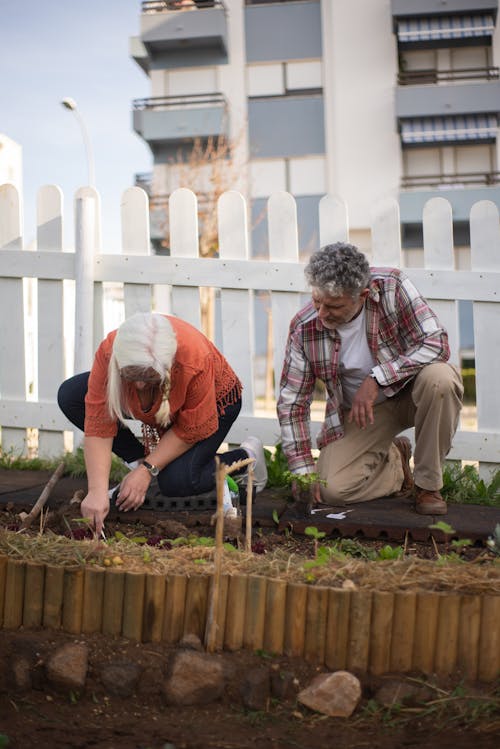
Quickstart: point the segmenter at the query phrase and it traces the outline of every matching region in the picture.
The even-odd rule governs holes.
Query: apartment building
[[[422,245],[421,213],[426,200],[437,194],[449,199],[453,209],[457,267],[468,266],[468,216],[471,205],[479,199],[491,199],[500,207],[498,124],[500,108],[498,0],[189,0],[145,0],[140,7],[140,34],[131,40],[131,54],[151,80],[151,98],[133,102],[133,126],[149,145],[154,156],[154,172],[144,181],[152,200],[152,241],[160,248],[168,194],[186,179],[185,164],[195,141],[221,137],[227,139],[235,164],[234,185],[252,201],[252,251],[265,256],[267,226],[262,217],[266,199],[274,191],[287,190],[296,196],[300,229],[299,244],[304,255],[318,244],[318,202],[325,193],[335,194],[347,201],[352,240],[369,253],[371,212],[377,201],[390,196],[399,199],[407,266],[417,264]]]
[[[500,52],[500,35],[496,25],[499,0],[218,0],[145,0],[140,7],[140,35],[132,39],[132,55],[151,80],[151,98],[134,102],[134,128],[150,145],[154,158],[154,172],[147,185],[157,206],[179,184],[179,153],[186,155],[195,140],[227,136],[239,165],[234,183],[250,197],[257,215],[270,193],[286,189],[297,197],[304,251],[317,229],[317,203],[329,191],[347,200],[354,239],[368,250],[370,214],[375,201],[393,195],[400,200],[404,244],[421,247],[420,221],[424,202],[433,194],[441,194],[452,202],[458,244],[467,244],[466,222],[471,203],[486,197],[500,204],[498,161],[498,115],[500,108],[500,84],[496,65]],[[255,241],[264,241],[262,225]]]

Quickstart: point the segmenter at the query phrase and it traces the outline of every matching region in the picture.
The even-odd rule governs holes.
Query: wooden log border
[[[251,575],[224,575],[216,614],[217,630],[217,649],[236,650],[244,648],[297,657],[333,670],[346,668],[359,673],[419,672],[428,675],[448,676],[458,672],[467,679],[492,682],[500,675],[500,595],[467,595],[430,591],[407,592],[353,591],[294,583]],[[32,563],[0,556],[0,627],[11,630],[41,627],[60,630],[71,634],[100,633],[145,642],[177,643],[188,633],[204,638],[213,583],[211,576],[187,576],[62,567]]]

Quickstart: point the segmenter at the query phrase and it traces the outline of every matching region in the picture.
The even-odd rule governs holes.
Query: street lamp
[[[95,186],[95,175],[94,160],[90,141],[85,123],[77,107],[76,101],[73,98],[67,97],[61,101],[61,105],[65,108],[73,112],[79,124],[82,134],[87,157],[88,173],[89,185],[93,187]]]

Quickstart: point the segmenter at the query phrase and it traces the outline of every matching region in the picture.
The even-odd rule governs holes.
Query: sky
[[[66,246],[73,247],[73,200],[76,190],[88,182],[87,158],[82,133],[76,116],[59,103],[66,97],[74,98],[86,126],[95,162],[96,186],[101,196],[103,252],[117,252],[120,240],[120,197],[123,191],[134,184],[135,173],[152,171],[152,158],[149,148],[132,129],[132,100],[150,96],[149,79],[129,55],[129,37],[139,34],[140,0],[0,0],[0,132],[22,145],[25,241],[29,243],[35,237],[36,197],[38,189],[44,184],[56,184],[62,189],[64,197],[64,238]]]

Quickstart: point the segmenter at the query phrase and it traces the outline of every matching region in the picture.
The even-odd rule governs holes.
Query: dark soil
[[[434,711],[426,717],[418,711],[394,713],[373,709],[372,696],[383,681],[360,677],[363,685],[363,700],[350,719],[330,718],[313,713],[292,699],[284,700],[270,699],[265,710],[255,711],[245,710],[237,687],[230,687],[222,700],[206,706],[167,707],[158,691],[158,678],[173,652],[172,648],[157,644],[140,645],[121,639],[107,638],[101,635],[71,637],[62,633],[44,631],[15,633],[2,631],[0,635],[0,733],[9,737],[8,749],[37,749],[47,747],[54,749],[173,749],[275,749],[279,748],[324,749],[328,747],[384,749],[399,749],[403,747],[470,749],[495,749],[498,745],[498,722],[492,715],[470,722],[471,710],[460,712],[451,700],[449,709]],[[87,643],[90,650],[90,665],[86,688],[83,694],[53,690],[43,679],[43,663],[46,656],[55,646],[74,640]],[[267,657],[241,651],[223,655],[231,664],[237,680],[248,670],[255,667],[278,668],[294,674],[300,688],[306,686],[318,671],[315,667],[293,659]],[[126,699],[107,694],[98,678],[100,667],[118,658],[131,660],[144,670],[136,695]],[[23,692],[9,689],[8,664],[13,653],[19,653],[24,647],[36,651],[39,679],[34,679],[34,688]],[[475,687],[475,697],[489,695],[485,687],[481,692]]]
[[[348,749],[399,749],[403,747],[470,749],[497,749],[500,720],[468,708],[461,710],[452,700],[447,707],[425,711],[421,708],[398,712],[383,710],[372,701],[380,681],[358,673],[363,685],[363,700],[350,719],[330,718],[313,713],[292,699],[284,700],[270,699],[265,710],[251,711],[244,708],[238,688],[229,689],[222,700],[203,707],[171,707],[166,705],[156,682],[175,649],[167,645],[153,643],[141,644],[101,635],[72,636],[54,631],[9,632],[0,632],[0,749],[3,734],[9,738],[8,749],[54,748],[137,749],[275,749],[279,748],[322,749],[337,747]],[[105,524],[108,538],[119,532],[127,536],[145,536],[150,544],[168,546],[168,541],[180,535],[214,536],[214,528],[210,523],[210,513],[179,513],[175,515],[143,511],[124,515],[113,511]],[[78,694],[55,691],[43,677],[43,661],[54,648],[68,641],[86,642],[90,650],[90,666],[85,693]],[[321,668],[296,660],[242,651],[223,655],[231,661],[235,673],[243,675],[251,668],[258,666],[290,672],[295,676],[298,688],[306,687]],[[122,657],[138,664],[144,673],[137,693],[126,699],[107,694],[98,677],[100,666]],[[295,554],[313,555],[313,539],[287,532],[279,533],[272,522],[253,529],[253,552],[263,554],[279,546]],[[15,691],[9,681],[9,664],[14,653],[25,646],[37,653],[40,679],[34,678],[31,690]],[[52,508],[45,526],[53,532],[78,538],[85,535],[85,528],[74,520],[79,517],[78,507],[67,502]],[[0,505],[0,528],[19,529],[18,512],[32,508],[3,501]],[[435,558],[438,547],[412,542],[406,552],[422,558]],[[493,692],[491,687],[471,685],[482,706]],[[470,560],[486,552],[483,547],[473,547],[463,551]],[[363,541],[361,549],[378,549],[388,541]],[[440,685],[448,695],[461,678],[458,674],[454,683]],[[37,522],[29,533],[40,532]]]

